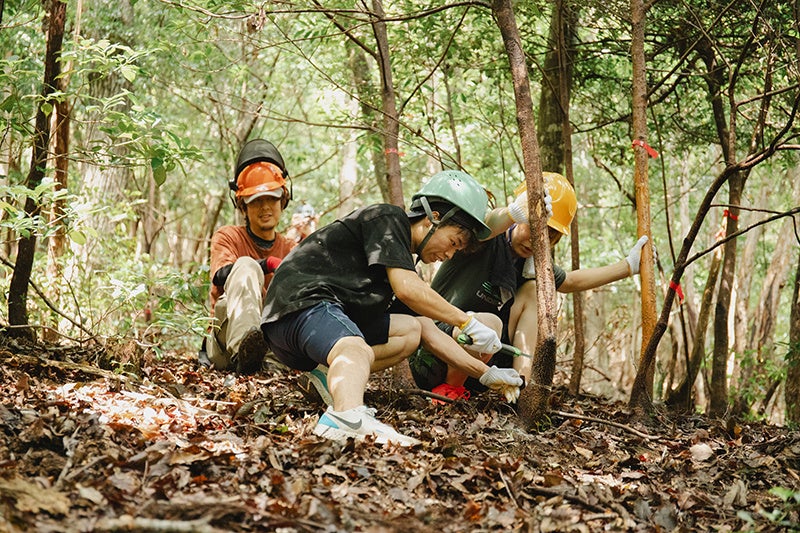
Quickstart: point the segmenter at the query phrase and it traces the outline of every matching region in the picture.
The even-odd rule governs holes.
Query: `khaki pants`
[[[215,305],[211,331],[208,336],[207,345],[208,358],[219,371],[230,368],[232,356],[236,354],[244,337],[251,329],[260,327],[263,304],[262,294],[265,275],[257,261],[249,257],[240,257],[235,263],[226,281],[223,294]]]

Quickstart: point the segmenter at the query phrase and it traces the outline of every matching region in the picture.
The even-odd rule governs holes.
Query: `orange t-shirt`
[[[272,246],[268,251],[258,247],[249,236],[245,227],[229,225],[219,228],[212,237],[210,251],[210,275],[212,280],[217,270],[236,261],[239,257],[248,256],[256,260],[265,259],[272,256],[283,259],[297,244],[286,238],[281,234],[276,232],[276,236]],[[210,299],[212,314],[215,304],[223,293],[224,289],[211,283]],[[265,277],[263,297],[274,274],[269,272]]]

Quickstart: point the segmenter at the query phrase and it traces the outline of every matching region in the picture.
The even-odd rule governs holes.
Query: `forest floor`
[[[656,415],[646,426],[634,423],[625,406],[594,397],[569,398],[554,391],[549,424],[532,433],[520,430],[514,409],[491,392],[444,406],[435,406],[423,395],[390,389],[390,375],[372,376],[366,402],[378,409],[378,418],[423,441],[411,449],[365,442],[337,445],[311,433],[322,408],[304,397],[297,388],[298,374],[269,366],[257,377],[244,377],[198,368],[195,354],[144,357],[134,346],[61,348],[6,339],[0,342],[0,531],[138,531],[159,532],[274,531],[288,532],[343,531],[584,531],[800,531],[800,433],[775,426],[716,421],[699,416]]]

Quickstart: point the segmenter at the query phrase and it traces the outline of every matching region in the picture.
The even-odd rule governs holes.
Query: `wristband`
[[[469,324],[473,317],[472,316],[468,316],[470,317],[462,324],[458,326],[459,329],[463,331],[467,326]]]

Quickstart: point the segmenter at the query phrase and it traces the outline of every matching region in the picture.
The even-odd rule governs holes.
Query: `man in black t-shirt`
[[[488,199],[486,193],[469,175],[456,170],[437,173],[415,196],[409,214],[396,206],[381,204],[359,209],[308,236],[282,261],[268,290],[262,318],[262,329],[277,359],[291,368],[308,371],[320,365],[328,365],[327,377],[332,403],[318,421],[313,433],[333,440],[362,439],[371,434],[378,443],[393,442],[403,445],[414,445],[418,441],[375,419],[375,410],[364,406],[363,396],[370,373],[388,368],[408,357],[420,345],[421,330],[433,328],[433,320],[457,326],[472,337],[475,347],[486,353],[494,353],[502,347],[496,331],[449,303],[425,283],[416,273],[412,253],[425,263],[448,260],[456,251],[473,246],[477,240],[489,236],[489,229],[484,222]],[[522,381],[513,369],[490,368],[481,361],[470,356],[451,338],[445,335],[439,340],[449,364],[491,388],[518,388]],[[393,296],[409,307],[417,316],[387,313]]]
[[[431,287],[458,308],[470,311],[497,314],[503,322],[501,338],[503,343],[513,345],[525,354],[534,354],[538,329],[537,296],[532,257],[527,195],[522,191],[510,206],[493,210],[486,219],[495,237],[482,244],[474,253],[459,252],[451,259],[442,264],[431,283]],[[419,349],[409,360],[414,379],[420,387],[451,398],[469,398],[469,390],[481,390],[480,384],[453,366],[449,366],[427,350]],[[649,238],[642,236],[625,259],[611,265],[567,272],[556,265],[553,266],[556,289],[563,294],[595,288],[638,273],[641,250]],[[542,174],[552,211],[548,224],[551,248],[565,235],[569,235],[570,224],[577,208],[577,199],[573,188],[566,178],[558,174],[546,172]],[[503,368],[515,368],[526,382],[530,379],[532,359],[501,354],[485,356],[486,363]],[[450,334],[452,327],[441,324],[440,328]]]

